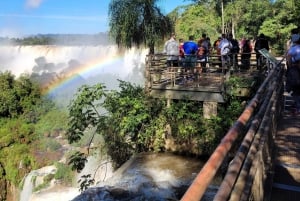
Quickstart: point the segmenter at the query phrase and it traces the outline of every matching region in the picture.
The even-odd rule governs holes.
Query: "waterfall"
[[[40,72],[45,71],[56,72],[60,72],[64,70],[72,70],[71,67],[79,67],[77,73],[86,78],[103,73],[108,73],[115,74],[123,78],[132,73],[134,66],[139,68],[145,63],[145,55],[147,54],[147,50],[134,48],[121,52],[116,45],[96,46],[59,46],[53,45],[19,46],[0,45],[0,71],[11,71],[14,75],[18,76],[24,73]],[[75,64],[79,66],[74,66]]]
[[[55,173],[56,169],[54,166],[48,166],[40,169],[31,171],[25,178],[24,184],[23,185],[23,189],[20,194],[20,201],[29,201],[32,193],[34,189],[39,183],[39,178],[43,178],[46,174],[47,175],[51,173]]]
[[[119,80],[128,81],[135,84],[144,85],[144,76],[145,58],[148,50],[144,49],[132,48],[121,52],[116,45],[80,46],[58,46],[54,45],[42,46],[10,46],[0,45],[0,72],[9,71],[17,77],[24,73],[29,74],[35,79],[54,102],[60,106],[65,107],[73,97],[78,88],[84,84],[92,85],[98,83],[103,83],[108,90],[117,89],[119,85]],[[60,101],[63,96],[64,102]]]

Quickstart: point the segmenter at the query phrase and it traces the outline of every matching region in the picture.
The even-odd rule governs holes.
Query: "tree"
[[[139,46],[143,44],[147,46],[151,54],[155,52],[154,51],[155,43],[163,39],[171,33],[173,29],[172,23],[170,19],[162,14],[160,10],[156,5],[157,0],[112,0],[109,6],[109,24],[110,28],[109,32],[112,38],[114,39],[118,46],[123,46],[127,48],[130,48],[135,45],[139,47]]]
[[[18,116],[22,114],[26,116],[27,115],[32,116],[34,113],[34,109],[40,101],[40,95],[41,97],[39,86],[31,81],[28,75],[21,75],[17,80],[12,73],[7,71],[3,73],[0,71],[0,100],[1,104],[0,109],[0,117],[9,118],[13,118]]]
[[[221,20],[217,15],[217,14],[214,9],[213,9],[207,5],[197,4],[199,5],[192,5],[188,7],[187,8],[178,18],[176,22],[176,34],[181,38],[187,39],[190,35],[194,35],[196,39],[197,38],[201,37],[202,33],[206,33],[209,37],[219,35],[218,33],[221,31]]]

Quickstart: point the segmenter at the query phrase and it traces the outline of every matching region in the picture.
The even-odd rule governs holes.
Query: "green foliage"
[[[175,29],[178,38],[182,38],[186,40],[187,40],[190,35],[194,35],[196,40],[197,39],[201,38],[202,33],[206,33],[208,36],[212,36],[216,39],[219,34],[217,34],[221,32],[221,19],[213,8],[207,5],[197,4],[198,5],[193,5],[191,6],[177,18]]]
[[[145,95],[143,88],[131,84],[120,80],[120,91],[103,92],[103,87],[97,88],[101,91],[96,92],[96,86],[78,90],[83,94],[78,93],[78,96],[70,106],[70,117],[71,123],[67,134],[68,138],[72,143],[74,138],[78,140],[82,138],[91,127],[95,127],[95,134],[99,134],[103,136],[107,152],[113,161],[115,169],[128,160],[130,156],[137,152],[150,151],[163,151],[164,149],[166,134],[166,128],[169,124],[173,136],[178,144],[189,144],[195,146],[195,138],[200,147],[198,153],[209,153],[212,149],[215,142],[223,136],[224,129],[229,127],[227,123],[233,123],[224,121],[225,123],[219,124],[223,121],[221,117],[210,120],[203,119],[202,103],[192,101],[182,100],[173,102],[170,107],[166,107],[164,100],[154,99]],[[85,164],[87,155],[80,153],[76,153],[71,157],[69,162],[74,170],[81,171]],[[102,115],[94,111],[98,111],[100,106],[104,107],[106,114]],[[230,114],[226,118],[231,119],[236,115]],[[107,97],[104,101],[100,101],[103,97]],[[89,113],[85,112],[90,109]],[[89,97],[94,97],[93,100]],[[99,94],[98,96],[92,94]]]
[[[157,0],[112,0],[109,6],[109,18],[110,34],[117,44],[125,47],[130,48],[135,45],[139,46],[143,44],[147,45],[150,49],[150,53],[154,53],[154,47],[155,43],[169,35],[172,30],[172,24],[169,18],[163,15],[160,10],[156,5]]]
[[[19,115],[30,116],[27,120],[32,122],[36,121],[36,119],[32,113],[35,113],[34,108],[39,104],[41,99],[40,94],[39,87],[30,81],[29,76],[23,75],[17,79],[9,72],[3,72],[5,73],[0,72],[0,100],[1,104],[0,109],[0,117],[4,117],[13,118]]]
[[[68,165],[71,165],[71,169],[74,170],[76,170],[79,174],[82,171],[85,166],[85,164],[87,161],[87,156],[83,153],[79,152],[75,152],[74,154],[70,156],[69,160]]]
[[[82,192],[86,190],[87,188],[93,184],[94,184],[95,180],[94,179],[90,179],[91,177],[91,175],[90,174],[86,175],[83,175],[79,181],[77,182],[80,183],[80,191]]]
[[[37,186],[33,189],[33,192],[37,192],[38,191],[46,188],[50,186],[51,180],[52,180],[54,176],[53,174],[48,174],[50,175],[46,175],[43,179],[43,183]],[[33,183],[35,183],[34,181]],[[36,181],[36,178],[35,179]]]
[[[18,185],[25,175],[33,169],[36,169],[40,167],[34,154],[37,150],[35,145],[39,143],[40,136],[36,134],[36,129],[41,116],[50,110],[54,106],[49,102],[42,98],[39,87],[38,85],[30,80],[28,75],[22,75],[16,79],[10,72],[0,72],[0,99],[1,103],[0,110],[0,161],[6,173],[5,179],[13,184]]]
[[[55,167],[56,165],[57,170],[54,176],[54,179],[59,180],[64,184],[67,185],[71,185],[73,181],[73,178],[74,174],[70,166],[67,165],[59,162],[57,162],[56,164],[55,162]]]
[[[195,137],[198,133],[202,131],[202,127],[201,126],[203,123],[202,107],[201,103],[197,103],[192,101],[182,100],[177,101],[179,102],[173,102],[170,107],[166,109],[166,117],[172,129],[172,133],[179,141],[183,140],[187,140],[191,141],[193,137]]]
[[[53,136],[57,135],[53,132],[65,131],[67,128],[66,122],[68,121],[68,115],[67,111],[53,107],[51,110],[46,113],[44,113],[40,118],[39,116],[39,120],[35,125],[35,131],[39,136],[43,136],[48,133],[49,136]]]
[[[69,109],[69,115],[70,117],[68,125],[70,126],[67,132],[67,136],[70,143],[76,142],[80,140],[83,135],[85,130],[90,127],[96,127],[103,124],[105,118],[100,115],[98,109],[102,105],[101,101],[105,96],[105,87],[101,84],[97,84],[91,87],[86,85],[82,86],[78,91],[76,99],[70,104]]]
[[[37,165],[34,158],[30,153],[29,147],[25,144],[14,144],[14,146],[7,147],[1,149],[0,158],[1,161],[3,161],[4,168],[6,172],[6,179],[15,184],[18,184],[25,175],[23,174],[32,169],[37,168]]]

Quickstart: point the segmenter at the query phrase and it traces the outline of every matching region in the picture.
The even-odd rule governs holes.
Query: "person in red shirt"
[[[185,54],[183,46],[184,45],[184,41],[181,37],[179,40],[179,66],[182,66],[183,65],[183,61],[185,57]]]

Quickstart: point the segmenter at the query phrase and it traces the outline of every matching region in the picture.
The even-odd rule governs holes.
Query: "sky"
[[[108,7],[111,0],[0,0],[0,37],[23,37],[36,34],[96,34],[100,32],[108,32]],[[166,14],[168,13],[178,6],[189,4],[191,2],[187,0],[160,0],[158,4],[162,11]]]

